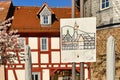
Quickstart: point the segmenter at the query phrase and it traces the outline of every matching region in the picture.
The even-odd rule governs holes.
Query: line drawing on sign
[[[95,49],[95,33],[91,33],[80,30],[80,26],[78,25],[77,24],[75,20],[74,26],[73,26],[68,25],[62,26],[61,31],[62,36],[61,34],[62,38],[62,50],[80,50],[91,49]]]
[[[66,62],[64,63],[71,62],[95,62],[96,60],[96,18],[94,17],[89,17],[87,18],[65,18],[60,20],[60,41],[61,47],[60,45],[61,53],[61,62]]]

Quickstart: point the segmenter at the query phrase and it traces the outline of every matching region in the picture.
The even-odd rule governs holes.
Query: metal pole
[[[72,16],[70,17],[75,18],[75,0],[72,0]]]
[[[84,62],[80,62],[80,80],[84,80]]]
[[[72,64],[72,80],[76,80],[76,63],[74,61]]]
[[[74,61],[72,64],[72,80],[76,80],[76,63]],[[75,0],[72,0],[72,18],[75,18]]]
[[[80,17],[84,17],[84,12],[82,11],[84,11],[83,7],[84,9],[84,0],[80,0]]]
[[[84,62],[80,62],[80,80],[84,80]],[[84,6],[83,1],[85,0],[80,0],[80,17],[81,17],[85,16],[83,14],[83,7],[84,9],[83,4]]]

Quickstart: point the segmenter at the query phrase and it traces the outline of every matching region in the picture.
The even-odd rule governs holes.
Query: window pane
[[[102,0],[102,3],[106,2],[104,1],[106,0]]]
[[[42,44],[45,45],[46,45],[46,39],[42,39]]]
[[[42,45],[42,50],[46,50],[46,45]]]
[[[47,38],[42,38],[41,41],[41,49],[43,50],[47,50]]]
[[[105,4],[102,4],[102,8],[105,8]]]
[[[109,7],[109,0],[102,0],[102,9],[108,7]]]
[[[35,75],[35,80],[38,80],[38,75]]]
[[[42,39],[42,49],[45,50],[46,48],[46,39]]]
[[[48,16],[46,15],[42,16],[44,17],[44,23],[47,24],[48,22]]]
[[[106,7],[109,7],[109,2],[106,2]]]
[[[32,80],[34,80],[34,75],[32,75]]]

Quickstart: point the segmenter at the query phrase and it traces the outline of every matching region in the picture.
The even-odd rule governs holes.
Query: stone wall
[[[120,31],[120,25],[117,27],[113,27],[105,29],[97,30],[97,36],[96,40],[97,38],[97,42],[96,46],[98,47],[96,47],[97,51],[96,49],[97,53],[96,51],[97,57],[97,61],[95,63],[91,63],[91,80],[106,80],[106,52],[107,38],[112,35],[115,39],[115,48],[116,62],[116,79],[114,80],[120,80],[117,78],[120,78],[120,74],[119,76],[120,72],[120,33],[119,35]]]
[[[84,16],[87,17],[91,16],[91,0],[85,0],[84,5]]]
[[[102,10],[101,11],[100,4],[100,0],[85,0],[84,7],[84,16],[87,17],[96,17],[97,19],[97,27],[104,25],[111,24],[113,23],[113,7],[112,4],[113,6],[112,1],[113,0],[109,0],[111,1],[110,5],[111,5],[109,8]]]
[[[113,0],[113,23],[120,23],[120,0]]]
[[[109,0],[110,2],[110,7],[106,9],[102,10],[100,8],[100,0],[85,0],[84,11],[84,16],[87,17],[96,17],[97,19],[97,28],[98,28],[100,29],[97,29],[97,36],[96,40],[97,38],[96,44],[97,48],[96,46],[97,61],[93,63],[91,63],[91,80],[106,80],[106,52],[107,38],[112,35],[115,39],[115,47],[116,63],[116,73],[115,80],[120,80],[120,52],[120,26],[119,24],[115,25],[114,23],[120,23],[120,0]],[[103,26],[107,28],[101,28],[101,29],[98,27],[101,27],[99,26],[103,27]],[[111,25],[112,24],[114,25]]]

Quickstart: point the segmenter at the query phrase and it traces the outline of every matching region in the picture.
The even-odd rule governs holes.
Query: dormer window
[[[42,27],[51,25],[52,23],[52,16],[54,13],[48,6],[45,2],[42,7],[40,9],[38,13],[38,17],[40,18],[40,24]]]
[[[47,6],[45,6],[42,10],[39,15],[40,15],[40,24],[43,25],[51,25],[51,18],[52,14],[50,10],[49,10]]]

